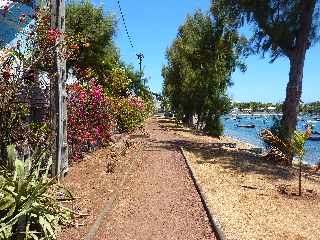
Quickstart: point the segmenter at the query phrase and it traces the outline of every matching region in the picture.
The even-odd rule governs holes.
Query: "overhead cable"
[[[127,36],[129,41],[130,46],[134,49],[134,44],[132,38],[129,33],[127,25],[125,19],[121,6],[120,2],[121,1],[117,0],[118,5],[121,16],[125,30]]]

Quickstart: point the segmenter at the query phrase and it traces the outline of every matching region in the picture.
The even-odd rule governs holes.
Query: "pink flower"
[[[50,41],[54,41],[54,42],[58,40],[59,39],[61,34],[57,29],[51,28],[48,30],[47,36]]]

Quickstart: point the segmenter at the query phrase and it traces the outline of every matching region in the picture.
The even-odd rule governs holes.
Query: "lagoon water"
[[[261,129],[270,128],[273,124],[274,120],[274,116],[256,115],[244,115],[246,116],[241,116],[237,119],[232,116],[226,116],[223,118],[224,128],[224,134],[245,142],[252,144],[259,147],[264,147],[264,143],[259,136]],[[313,165],[320,161],[320,141],[307,141],[305,145],[306,153],[305,151],[304,162]],[[314,127],[313,131],[317,131],[320,132],[320,121],[314,121],[311,117],[305,116],[300,118],[297,128],[298,130],[305,131],[304,125],[307,123],[311,123]],[[244,124],[242,125],[251,124],[255,124],[256,128],[245,128],[237,127],[236,124]]]

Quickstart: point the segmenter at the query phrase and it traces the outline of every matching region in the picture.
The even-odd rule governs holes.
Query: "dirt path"
[[[176,136],[161,129],[158,122],[154,119],[150,119],[146,124],[146,130],[150,136],[145,140],[146,144],[143,150],[142,158],[122,190],[118,199],[113,208],[111,213],[105,220],[98,231],[96,239],[117,239],[121,240],[146,239],[215,239],[199,197],[186,168],[181,155],[173,142],[177,141]]]
[[[65,229],[60,235],[60,240],[69,239],[86,239],[101,211],[105,207],[108,200],[112,199],[112,191],[118,191],[117,197],[101,222],[95,235],[89,239],[100,240],[110,240],[117,239],[122,240],[165,239],[181,239],[192,240],[215,239],[200,198],[190,177],[182,156],[177,147],[182,139],[171,131],[167,131],[160,126],[161,119],[152,118],[147,121],[145,128],[146,135],[134,134],[129,138],[143,150],[138,151],[136,147],[128,151],[123,160],[119,161],[115,172],[111,175],[100,174],[99,182],[92,174],[104,171],[106,164],[102,161],[97,161],[101,164],[91,164],[97,159],[106,158],[108,154],[104,154],[105,150],[95,153],[87,160],[89,164],[84,162],[74,168],[81,166],[82,172],[73,171],[67,184],[78,191],[81,209],[87,208],[90,216],[84,220],[84,227]],[[119,182],[132,166],[132,170],[122,187]],[[86,177],[91,178],[91,184],[82,185],[84,172],[86,172]]]

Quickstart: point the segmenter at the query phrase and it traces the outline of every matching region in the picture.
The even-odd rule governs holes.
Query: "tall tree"
[[[88,43],[87,46],[80,46],[80,57],[72,61],[67,62],[69,67],[76,67],[82,69],[91,68],[97,75],[99,82],[105,81],[105,74],[115,66],[119,64],[119,52],[113,41],[113,38],[115,34],[116,23],[115,18],[112,14],[105,15],[102,8],[94,6],[89,0],[79,2],[75,1],[68,4],[66,10],[66,31],[68,35],[73,36],[85,37]]]
[[[284,137],[290,139],[296,127],[297,121],[297,117],[302,91],[303,70],[306,53],[312,44],[316,43],[318,39],[317,29],[319,21],[319,3],[315,0],[259,0],[255,1],[249,0],[213,0],[211,11],[215,13],[222,9],[227,14],[229,19],[234,23],[234,26],[241,27],[246,23],[254,25],[254,31],[251,40],[254,52],[264,54],[270,51],[271,55],[271,63],[281,56],[285,56],[289,58],[290,66],[289,79],[286,90],[286,97],[283,106],[283,116],[281,121]]]
[[[226,94],[227,87],[231,84],[231,74],[237,66],[243,67],[240,61],[240,54],[243,49],[242,45],[242,40],[236,31],[227,28],[221,16],[213,18],[209,15],[198,11],[192,16],[188,16],[185,22],[179,29],[177,37],[170,48],[167,51],[167,56],[168,64],[163,67],[162,74],[164,78],[164,95],[168,97],[174,110],[178,113],[179,116],[188,123],[195,113],[198,117],[198,123],[204,126],[208,133],[215,136],[219,136],[222,132],[222,126],[220,122],[220,116],[228,111],[230,104],[229,98]]]

